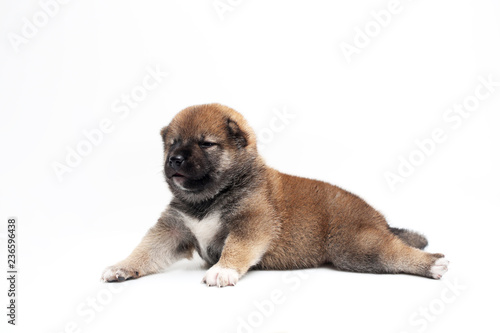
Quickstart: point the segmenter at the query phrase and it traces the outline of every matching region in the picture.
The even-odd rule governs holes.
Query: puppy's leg
[[[252,235],[253,237],[243,237],[230,233],[226,240],[221,256],[218,262],[208,270],[202,282],[210,286],[219,286],[217,287],[233,286],[238,282],[239,278],[245,274],[249,268],[259,262],[267,248],[269,243],[268,239],[264,238],[255,237],[257,235]]]
[[[354,237],[350,245],[335,249],[333,252],[330,247],[330,262],[336,267],[342,270],[373,273],[405,273],[438,279],[447,271],[448,263],[443,254],[432,254],[408,245],[400,239],[387,230],[382,230],[374,228],[365,230]]]
[[[413,247],[409,246],[399,239],[393,239],[387,242],[385,246],[381,250],[379,259],[386,268],[389,273],[406,273],[437,279],[439,279],[447,272],[449,261],[445,259],[443,254],[437,253],[429,253]]]
[[[157,224],[149,230],[140,243],[126,259],[116,264],[105,269],[101,279],[106,282],[118,281],[122,281],[160,272],[169,265],[183,258],[191,258],[194,246],[191,240],[192,236],[183,229],[181,225],[177,225],[167,220],[160,219]]]

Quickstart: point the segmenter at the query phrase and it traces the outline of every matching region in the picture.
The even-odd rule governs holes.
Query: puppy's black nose
[[[169,164],[174,170],[178,170],[181,166],[185,160],[185,158],[181,155],[174,155],[169,158]]]

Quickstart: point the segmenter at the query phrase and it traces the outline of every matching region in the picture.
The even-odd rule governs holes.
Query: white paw
[[[207,286],[219,286],[217,287],[233,286],[237,283],[239,279],[239,275],[237,271],[231,268],[223,268],[217,265],[214,265],[207,271],[205,276],[202,281],[202,283],[206,283]]]
[[[112,282],[117,281],[121,282],[130,279],[139,277],[139,272],[134,270],[124,268],[120,268],[113,266],[109,266],[111,267],[106,268],[102,274],[101,279],[102,281],[107,282]]]
[[[433,266],[431,266],[430,271],[431,274],[434,279],[440,279],[448,270],[449,261],[444,258],[440,258],[435,261],[435,262]]]

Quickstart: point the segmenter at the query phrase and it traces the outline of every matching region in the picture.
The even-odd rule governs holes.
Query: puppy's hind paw
[[[449,261],[443,257],[436,260],[430,269],[430,275],[435,279],[440,279],[448,270]]]

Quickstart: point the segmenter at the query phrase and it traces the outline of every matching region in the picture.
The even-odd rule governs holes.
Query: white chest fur
[[[220,220],[220,215],[218,212],[214,212],[200,220],[183,214],[184,223],[191,231],[197,240],[199,244],[201,252],[203,257],[207,256],[206,255],[207,248],[219,231],[221,227]]]

